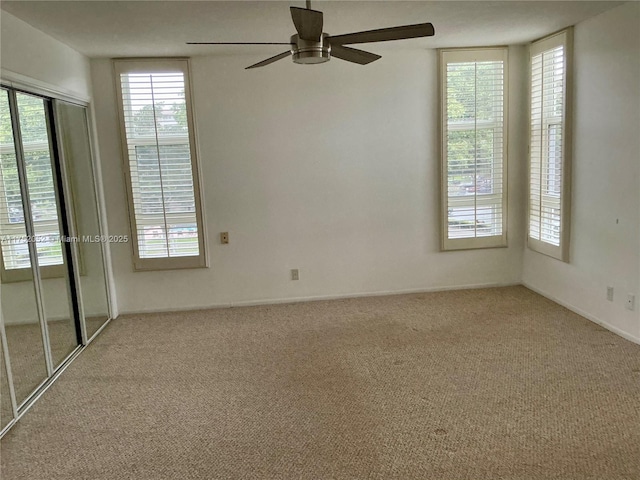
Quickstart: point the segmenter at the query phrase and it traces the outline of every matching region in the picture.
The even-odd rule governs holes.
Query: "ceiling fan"
[[[305,64],[315,64],[327,62],[333,57],[361,65],[365,65],[381,58],[381,56],[361,50],[345,46],[351,44],[369,43],[396,40],[433,36],[435,32],[432,23],[426,23],[386,28],[334,36],[323,32],[323,13],[311,9],[311,0],[306,0],[306,8],[290,7],[291,14],[297,33],[291,36],[289,42],[187,42],[193,45],[289,45],[291,49],[245,68],[250,69],[265,66],[291,55],[294,63]]]

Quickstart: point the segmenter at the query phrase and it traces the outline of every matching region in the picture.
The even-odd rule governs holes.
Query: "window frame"
[[[127,204],[131,234],[134,271],[165,270],[195,268],[205,268],[209,266],[206,244],[206,231],[204,219],[202,192],[200,181],[199,157],[197,148],[190,66],[189,58],[127,58],[112,60],[119,120],[123,164],[127,194]],[[121,78],[121,74],[126,73],[156,73],[179,72],[184,74],[184,91],[193,187],[198,240],[199,254],[191,256],[165,257],[142,258],[139,253],[138,236],[138,220],[135,215],[132,179],[129,157],[129,146],[127,141]],[[148,145],[156,145],[152,138],[141,142],[139,146]],[[162,145],[163,140],[159,139],[158,143]]]
[[[438,74],[439,84],[440,170],[441,234],[441,251],[449,251],[508,247],[507,227],[508,223],[508,123],[509,78],[508,47],[504,46],[494,47],[454,48],[439,49],[439,70]],[[447,63],[478,62],[483,61],[503,61],[503,77],[502,158],[502,194],[491,195],[495,198],[501,195],[500,203],[502,210],[502,231],[500,235],[473,237],[449,238],[449,231],[448,212],[449,208],[448,179],[447,138],[448,128],[446,88],[447,82]],[[474,194],[474,203],[477,209],[478,200],[490,200],[487,195],[481,197]],[[494,205],[499,202],[489,202]]]
[[[529,46],[528,71],[528,154],[527,177],[527,229],[526,242],[529,249],[564,262],[569,263],[571,212],[572,145],[573,49],[573,26],[533,42]],[[533,185],[532,178],[532,93],[533,73],[532,68],[534,56],[550,51],[559,46],[563,46],[564,73],[563,78],[563,111],[562,117],[555,117],[550,122],[543,118],[542,129],[547,129],[554,125],[560,124],[562,131],[562,143],[560,167],[561,173],[559,198],[557,202],[560,208],[560,226],[559,245],[554,245],[541,239],[531,238],[531,194]],[[541,152],[548,151],[548,140],[541,143]],[[548,164],[548,155],[545,162]]]

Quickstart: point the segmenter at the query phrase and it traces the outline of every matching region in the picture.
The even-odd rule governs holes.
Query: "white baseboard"
[[[326,295],[269,299],[243,300],[232,302],[190,306],[184,307],[157,309],[152,308],[136,310],[120,310],[119,315],[130,315],[150,313],[164,313],[190,311],[224,308],[267,305],[305,302],[377,296],[397,295],[419,293],[425,293],[441,291],[460,290],[501,287],[520,285],[519,281],[511,283],[493,283],[445,286],[426,288],[362,292],[346,294]]]
[[[529,289],[562,306],[587,319],[628,340],[637,344],[640,344],[640,338],[636,337],[625,331],[608,323],[569,303],[562,300],[551,294],[536,287],[534,287],[523,281],[522,285]]]

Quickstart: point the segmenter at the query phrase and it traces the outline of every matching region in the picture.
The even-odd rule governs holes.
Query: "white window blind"
[[[567,110],[570,98],[567,92],[569,48],[568,37],[570,33],[566,31],[532,44],[530,55],[530,130],[529,203],[528,241],[529,247],[540,252],[566,261],[568,256],[569,181],[570,177],[568,155],[570,148],[567,123]]]
[[[17,93],[16,97],[29,198],[30,202],[39,265],[43,270],[43,276],[54,276],[62,272],[58,269],[48,272],[47,267],[63,265],[63,260],[56,197],[51,159],[49,135],[44,99],[23,93]],[[0,115],[2,122],[0,138],[0,231],[2,238],[2,274],[4,282],[23,279],[24,275],[19,275],[19,270],[27,270],[31,268],[26,232],[14,141],[12,129],[12,123],[7,91],[3,90],[0,99]]]
[[[464,50],[444,50],[440,52],[441,69],[442,175],[443,208],[442,245],[444,250],[479,248],[506,246],[506,129],[507,49],[503,48]]]
[[[205,266],[204,247],[194,142],[192,129],[187,62],[182,60],[175,61],[147,62],[116,61],[125,154],[129,179],[129,194],[131,205],[135,260],[136,267],[140,269],[171,268],[183,268]]]

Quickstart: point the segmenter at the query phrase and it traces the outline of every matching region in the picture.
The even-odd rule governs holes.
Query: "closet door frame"
[[[95,134],[89,102],[34,84],[17,81],[4,81],[5,73],[3,70],[1,85],[8,93],[19,180],[23,207],[26,234],[31,237],[35,235],[29,197],[16,97],[17,92],[39,97],[43,100],[50,144],[52,171],[59,215],[60,235],[66,237],[76,237],[73,206],[69,200],[70,182],[59,130],[61,124],[58,106],[61,101],[84,109],[85,116],[95,197],[98,227],[101,234],[105,233],[103,196],[99,183],[99,165],[96,160],[94,141]],[[60,375],[77,355],[106,327],[117,312],[112,291],[110,263],[110,253],[105,246],[101,247],[108,312],[108,318],[89,339],[87,335],[79,274],[79,255],[77,242],[63,242],[62,252],[67,271],[68,292],[70,309],[76,329],[77,345],[56,368],[53,363],[42,291],[42,278],[38,261],[36,243],[28,242],[39,321],[43,339],[47,378],[23,401],[17,402],[4,321],[0,309],[0,339],[13,416],[4,428],[0,430],[0,438],[9,430]]]

